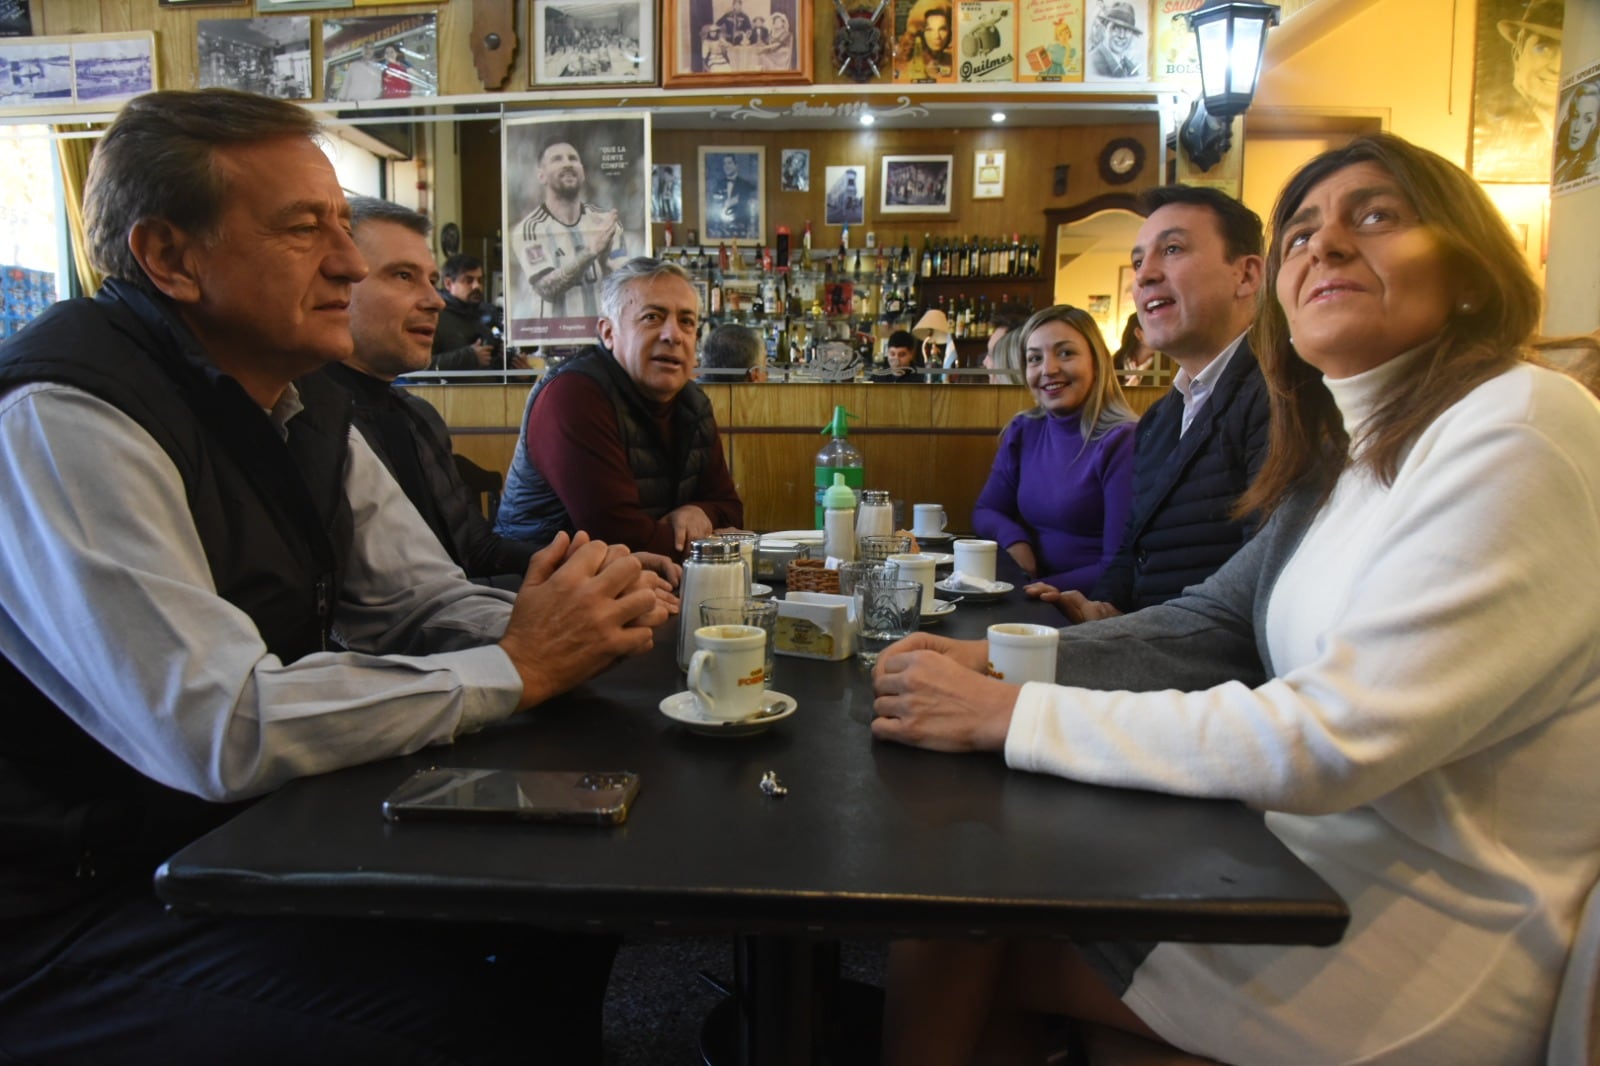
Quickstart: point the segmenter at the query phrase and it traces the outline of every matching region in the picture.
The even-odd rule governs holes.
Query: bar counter
[[[942,502],[952,529],[970,530],[972,509],[987,477],[1001,432],[1014,415],[1032,406],[1029,390],[1019,385],[959,384],[894,385],[859,382],[829,383],[701,384],[712,403],[734,481],[746,504],[745,525],[758,531],[812,527],[814,455],[828,442],[821,431],[839,404],[858,417],[851,423],[850,440],[863,454],[867,487],[885,489],[908,506],[914,502]],[[455,450],[484,468],[504,472],[512,457],[529,385],[519,384],[417,385],[414,391],[437,407],[452,431]],[[1133,410],[1141,413],[1167,389],[1141,386],[1124,389]]]

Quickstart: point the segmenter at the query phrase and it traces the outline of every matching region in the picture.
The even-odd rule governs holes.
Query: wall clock
[[[1134,138],[1118,138],[1109,142],[1102,151],[1099,158],[1099,170],[1102,180],[1108,184],[1119,185],[1131,182],[1141,173],[1144,166],[1146,154],[1143,144]]]

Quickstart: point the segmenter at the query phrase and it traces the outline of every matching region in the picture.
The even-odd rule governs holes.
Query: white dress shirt
[[[292,779],[439,744],[515,712],[523,686],[508,656],[494,644],[509,619],[512,594],[468,583],[358,432],[352,430],[345,482],[354,520],[352,550],[333,619],[336,636],[353,651],[316,653],[286,664],[270,653],[251,618],[216,592],[179,472],[164,451],[135,421],[105,401],[60,384],[29,384],[0,397],[0,650],[91,736],[149,778],[217,802],[259,795]],[[291,391],[272,414],[292,432],[298,397]]]
[[[1185,369],[1180,368],[1174,378],[1173,386],[1183,396],[1184,407],[1179,436],[1186,432],[1211,394],[1217,382],[1244,338],[1245,333],[1241,333],[1197,375],[1191,377]]]

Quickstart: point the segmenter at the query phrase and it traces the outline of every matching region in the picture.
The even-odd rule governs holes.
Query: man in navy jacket
[[[1266,388],[1245,334],[1253,320],[1263,272],[1261,219],[1249,208],[1216,190],[1176,185],[1152,189],[1141,199],[1147,214],[1132,253],[1135,301],[1147,344],[1173,358],[1179,366],[1172,391],[1150,407],[1137,426],[1133,507],[1119,553],[1089,596],[1029,586],[1030,593],[1056,602],[1072,621],[1094,620],[1164,602],[1210,576],[1251,537],[1255,524],[1232,516],[1233,505],[1259,470],[1267,450],[1269,418]]]

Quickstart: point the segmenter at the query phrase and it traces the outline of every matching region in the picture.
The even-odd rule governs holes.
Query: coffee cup
[[[936,598],[934,589],[936,565],[933,559],[926,555],[914,553],[890,555],[887,561],[888,565],[895,566],[897,575],[901,580],[914,581],[922,586],[921,612],[926,613],[933,609],[936,603]]]
[[[739,721],[755,714],[761,709],[765,689],[765,652],[767,641],[766,631],[759,626],[739,624],[701,626],[694,631],[696,650],[690,660],[688,671],[688,688],[696,694],[702,710],[708,718],[721,721]]]
[[[988,626],[988,674],[1006,682],[1019,685],[1028,682],[1055,683],[1059,630],[1051,626],[1025,623],[1001,623]]]
[[[996,576],[996,562],[998,546],[997,541],[980,539],[962,539],[954,542],[954,571],[973,577],[992,582]]]
[[[938,536],[944,531],[947,519],[942,505],[935,503],[914,503],[913,533],[917,536]]]

